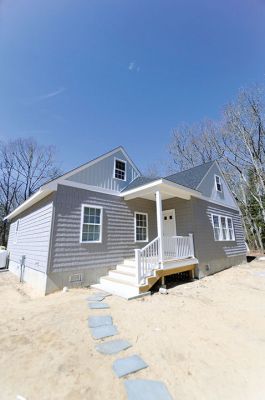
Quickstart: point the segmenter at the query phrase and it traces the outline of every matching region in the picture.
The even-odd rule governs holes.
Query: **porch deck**
[[[164,251],[162,259],[159,254],[159,238],[155,239],[142,249],[135,249],[135,258],[124,259],[123,263],[117,265],[115,270],[111,270],[108,275],[100,278],[100,284],[95,286],[100,289],[105,290],[128,299],[149,291],[153,286],[157,282],[164,277],[187,271],[190,271],[192,278],[194,275],[194,270],[199,261],[195,258],[193,252],[193,242],[192,235],[185,237],[178,236],[170,238],[164,238]]]

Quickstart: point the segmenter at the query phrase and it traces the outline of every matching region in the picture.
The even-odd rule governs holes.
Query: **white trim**
[[[121,192],[120,196],[124,197],[129,196],[135,194],[140,191],[154,188],[156,192],[156,190],[158,190],[157,186],[162,185],[164,185],[169,188],[177,189],[181,190],[186,193],[186,196],[195,195],[200,195],[200,192],[197,191],[183,186],[167,180],[163,178],[160,178],[152,182],[145,184],[133,189],[127,191]]]
[[[93,204],[94,205],[90,204],[82,203],[81,206],[81,210],[80,237],[80,243],[85,244],[91,244],[102,243],[102,239],[103,221],[103,208],[104,207]],[[83,229],[84,219],[84,208],[91,208],[100,209],[100,225],[99,223],[100,229],[100,236],[98,241],[83,241],[82,238]],[[97,224],[91,224],[94,225],[99,225]]]
[[[49,190],[47,189],[40,188],[38,191],[31,196],[13,211],[4,218],[3,220],[8,220],[13,218],[17,215],[21,213],[33,205],[41,200],[46,197],[56,189],[55,189],[51,187]]]
[[[15,221],[15,229],[14,240],[14,244],[17,244],[18,238],[19,227],[20,223],[20,219],[17,219],[16,223]]]
[[[116,157],[114,157],[114,162],[113,175],[113,179],[117,179],[117,180],[126,182],[127,178],[127,161],[125,160],[120,159]],[[124,179],[117,178],[115,175],[116,169],[116,161],[117,161],[121,162],[125,164],[124,177]]]
[[[202,195],[200,196],[195,196],[202,200],[207,201],[207,202],[215,204],[226,208],[235,210],[236,211],[240,212],[240,211],[239,207],[235,206],[228,205],[225,203],[214,200],[212,200],[212,199]]]
[[[85,184],[71,181],[67,181],[63,180],[61,181],[59,181],[58,184],[59,185],[67,186],[86,190],[91,191],[108,194],[116,196],[120,196],[120,192],[109,189],[107,189],[90,185]]]
[[[227,216],[214,213],[211,213],[211,220],[213,228],[214,238],[215,241],[218,242],[233,242],[236,240],[235,237],[235,233],[234,228],[233,219],[231,216]],[[214,216],[218,218],[218,225],[220,232],[220,239],[216,239],[214,229],[215,229],[214,222],[213,218]],[[227,233],[228,238],[224,240],[222,226],[221,222],[221,218],[225,218],[225,222]],[[230,219],[232,224],[232,239],[229,238],[229,232],[228,223],[228,219]]]
[[[219,172],[224,184],[223,187],[224,188],[224,185],[230,194],[234,202],[235,206],[231,206],[225,205],[226,207],[231,208],[240,212],[240,210],[238,206],[237,205],[236,201],[232,192],[230,189],[225,177],[217,161],[215,160],[214,162],[202,179],[198,186],[197,184],[196,190],[200,186],[211,170],[215,165],[219,171]],[[220,202],[212,201],[219,205],[224,205]],[[224,189],[223,191],[224,194]],[[210,201],[212,200],[207,200]],[[214,183],[215,185],[215,182]]]
[[[216,159],[211,166],[203,177],[200,182],[197,186],[196,189],[198,189],[198,188],[204,180],[206,178],[213,167],[215,165],[217,165],[218,167],[219,169],[219,167],[216,161]]]
[[[217,192],[222,193],[223,193],[223,187],[222,180],[220,176],[216,174],[214,174],[215,188]],[[218,184],[220,185],[221,189],[220,191],[218,188]],[[219,183],[217,183],[217,179],[216,178],[220,179],[219,180]]]
[[[173,236],[177,236],[176,223],[176,214],[175,209],[168,209],[166,210],[162,210],[163,222],[163,226],[164,224],[164,214],[169,213],[173,213],[174,219],[173,217],[174,222],[174,226],[175,232],[173,235]],[[163,230],[164,232],[164,229]]]
[[[130,158],[122,146],[120,146],[105,154],[78,167],[59,177],[43,186],[44,187],[48,186],[51,182],[58,182],[59,179],[66,179],[75,174],[80,172],[88,167],[89,167],[97,163],[114,154],[120,151],[122,152],[124,156],[129,162],[137,172],[138,176],[141,175],[141,172]]]
[[[149,241],[149,230],[148,217],[148,213],[137,211],[135,211],[134,214],[134,241],[137,243],[145,243]],[[136,227],[137,229],[136,222],[136,214],[145,215],[146,217],[146,240],[137,240],[136,237]]]
[[[161,194],[159,190],[158,189],[155,193],[156,209],[157,226],[157,230],[159,242],[158,241],[159,251],[158,255],[159,257],[160,267],[163,268],[164,250],[163,230],[163,224],[162,205],[162,201]]]
[[[224,207],[238,211],[240,211],[238,206],[236,204],[235,206],[227,205],[226,203],[217,201],[205,196],[200,192],[196,190],[190,189],[180,185],[174,183],[163,179],[162,178],[152,182],[127,191],[124,191],[119,194],[120,196],[125,198],[125,200],[129,200],[130,198],[135,198],[136,196],[131,197],[132,195],[136,194],[141,190],[150,189],[154,189],[154,195],[157,190],[158,190],[157,186],[164,184],[173,188],[180,189],[186,192],[187,194],[187,199],[189,199],[191,195],[192,196],[205,201]],[[158,188],[162,191],[163,188]],[[178,197],[177,193],[175,197]],[[231,194],[233,198],[234,199],[233,195]]]

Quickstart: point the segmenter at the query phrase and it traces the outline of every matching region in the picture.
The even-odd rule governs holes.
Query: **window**
[[[80,242],[83,243],[91,243],[89,242],[100,243],[102,240],[102,214],[103,210],[102,207],[96,206],[82,205],[81,222]]]
[[[214,237],[216,241],[231,241],[235,240],[234,228],[233,227],[232,218],[224,216],[216,215],[212,214],[212,221],[214,232]]]
[[[213,221],[214,232],[214,236],[215,240],[221,240],[220,237],[221,237],[220,233],[219,218],[217,215],[213,215],[212,217]]]
[[[115,159],[114,177],[117,179],[119,179],[125,181],[126,179],[126,162],[118,159]]]
[[[235,240],[235,238],[233,226],[232,220],[231,218],[227,218],[228,234],[229,240]]]
[[[140,242],[147,242],[148,240],[148,214],[144,213],[136,212],[135,215],[135,241]]]
[[[216,189],[218,192],[222,192],[222,187],[221,178],[219,176],[215,175],[215,181]]]

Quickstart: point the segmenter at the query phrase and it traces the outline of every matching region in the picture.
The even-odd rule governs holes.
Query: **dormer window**
[[[222,187],[221,178],[219,176],[215,175],[215,183],[216,189],[218,192],[222,192]]]
[[[117,180],[118,179],[125,181],[126,179],[126,162],[118,159],[115,159],[114,170],[114,176]]]

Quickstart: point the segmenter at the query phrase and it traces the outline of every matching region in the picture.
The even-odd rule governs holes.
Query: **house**
[[[165,276],[189,270],[193,277],[201,278],[245,261],[246,250],[240,212],[217,162],[213,161],[163,178],[151,179],[143,176],[137,167],[122,147],[119,147],[79,167],[44,185],[33,195],[6,217],[11,222],[8,244],[10,254],[9,269],[44,294],[48,294],[65,286],[98,284],[101,288],[128,298],[147,291],[160,279],[164,280]]]

